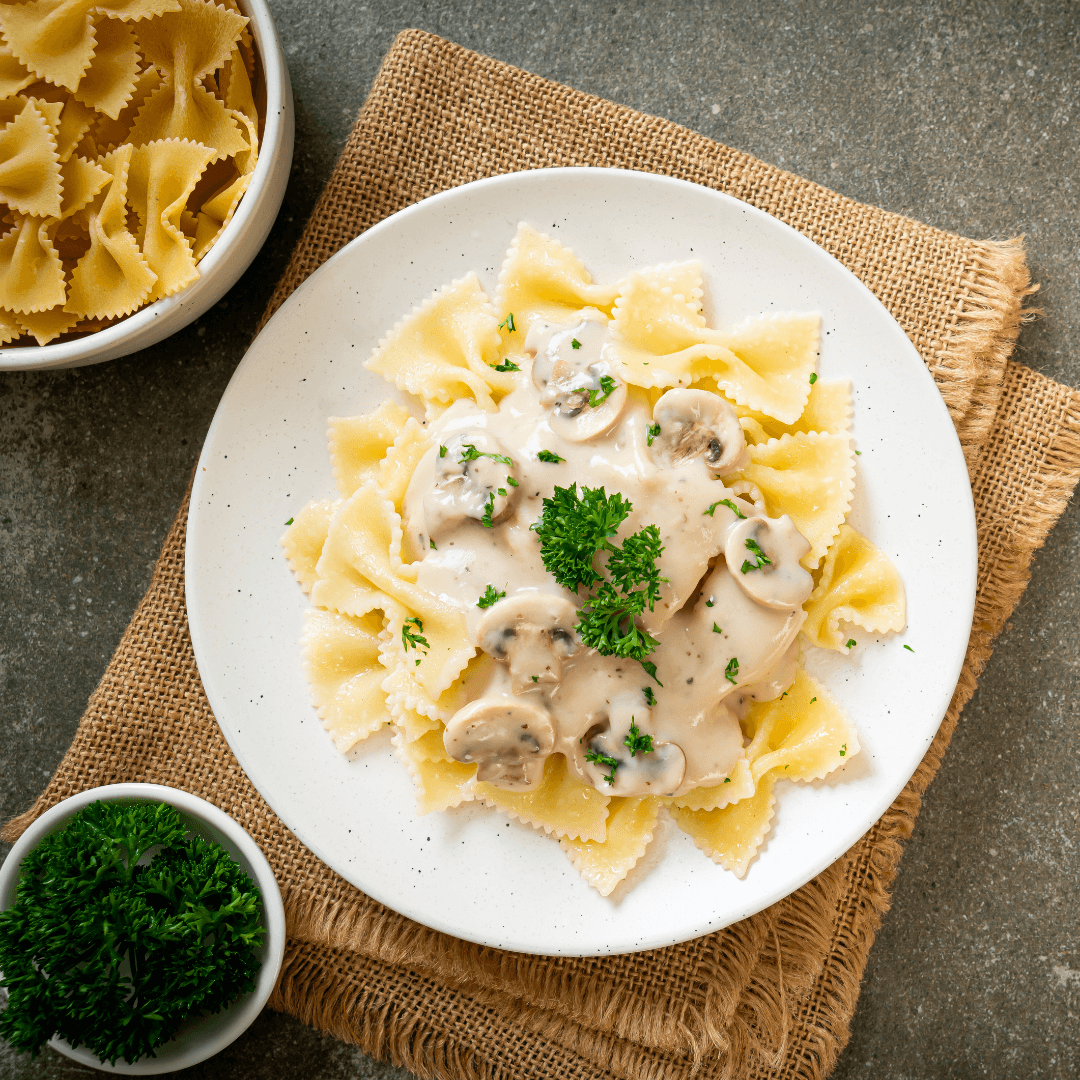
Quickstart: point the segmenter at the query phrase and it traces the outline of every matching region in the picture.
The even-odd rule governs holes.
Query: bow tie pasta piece
[[[677,798],[665,800],[668,805],[689,810],[707,810],[720,809],[750,797],[754,794],[756,787],[750,767],[750,759],[744,754],[737,761],[728,777],[717,785],[696,788]]]
[[[437,291],[403,320],[382,340],[364,366],[396,384],[399,388],[433,403],[447,404],[467,394],[488,412],[497,409],[490,390],[502,385],[502,376],[489,367],[484,358],[498,346],[496,316],[474,272],[461,279]]]
[[[606,835],[607,809],[610,799],[590,785],[584,783],[569,773],[565,759],[561,754],[553,753],[545,760],[543,780],[535,789],[523,791],[507,790],[486,782],[473,782],[474,795],[486,805],[497,808],[525,823],[557,837],[566,837],[575,840],[604,842]]]
[[[49,235],[50,220],[42,218],[16,216],[14,228],[0,240],[0,306],[11,312],[29,314],[47,311],[65,303],[65,285],[63,265]]]
[[[378,611],[359,618],[313,609],[306,614],[301,646],[303,666],[314,705],[337,750],[343,754],[389,722],[385,693],[380,689],[386,673],[379,661],[379,647],[384,622]]]
[[[87,319],[106,319],[128,314],[144,302],[154,287],[156,276],[139,250],[135,237],[128,230],[126,202],[127,182],[133,147],[127,143],[97,162],[113,176],[99,208],[88,212],[90,249],[73,270],[66,310]]]
[[[66,312],[59,305],[49,310],[31,314],[18,314],[13,317],[24,332],[34,337],[39,345],[44,345],[76,326],[79,321],[79,317]]]
[[[61,178],[56,136],[44,110],[37,101],[28,101],[18,104],[22,99],[0,104],[0,119],[6,119],[6,106],[11,105],[19,110],[0,132],[0,200],[21,215],[43,217],[59,215],[61,203]],[[59,116],[60,105],[55,110]]]
[[[594,307],[609,315],[619,287],[595,285],[584,265],[571,250],[522,221],[500,270],[495,305],[500,326],[499,356],[519,357],[523,355],[525,336],[537,317],[559,323],[586,307]]]
[[[177,0],[115,0],[103,3],[98,0],[32,0],[28,3],[0,7],[0,25],[6,45],[20,62],[39,77],[74,92],[92,60],[97,43],[93,16],[95,12],[126,21],[145,19],[178,8]]]
[[[196,260],[201,260],[219,238],[222,232],[231,220],[242,198],[250,185],[252,176],[250,172],[240,176],[219,193],[201,205],[197,218],[193,253]]]
[[[255,77],[255,61],[253,41],[249,26],[245,25],[240,37],[237,47],[243,58],[249,80]],[[221,5],[235,14],[242,15],[236,0],[222,0]]]
[[[816,568],[850,509],[854,488],[854,457],[848,436],[801,432],[749,447],[750,465],[728,481],[749,481],[763,493],[768,513],[775,517],[790,515],[797,528],[811,545],[811,550],[800,562],[808,569]]]
[[[74,92],[75,99],[115,121],[135,93],[140,67],[140,57],[134,29],[118,19],[98,18],[95,23],[97,43],[93,59]]]
[[[222,102],[202,85],[201,80],[227,61],[246,23],[246,19],[207,0],[179,0],[179,10],[139,25],[136,31],[140,48],[144,56],[164,74],[163,82],[140,110],[129,136],[133,144],[138,145],[170,138],[188,139],[214,149],[214,159],[228,158],[248,149],[241,128]]]
[[[0,99],[11,97],[37,80],[37,76],[17,60],[6,45],[0,44]]]
[[[431,438],[428,432],[415,418],[409,417],[408,421],[380,463],[377,483],[398,513],[402,512],[406,490],[420,460],[431,446]]]
[[[331,524],[316,570],[319,579],[312,590],[312,601],[319,606],[340,606],[342,598],[353,592],[374,586],[412,613],[408,626],[403,618],[395,627],[395,615],[390,616],[390,625],[404,661],[416,668],[416,678],[429,696],[435,699],[454,682],[476,651],[467,636],[464,617],[460,609],[398,576],[394,563],[400,567],[401,519],[379,488],[369,483],[344,502]]]
[[[418,814],[422,815],[434,811],[444,811],[473,799],[471,784],[478,766],[459,762],[448,758],[442,743],[441,727],[412,741],[408,740],[400,728],[396,732],[393,741],[395,755],[405,766],[415,785]]]
[[[310,594],[312,587],[317,579],[316,568],[333,517],[343,500],[317,500],[311,502],[295,515],[293,522],[282,536],[280,542],[291,570],[304,592]]]
[[[212,148],[186,140],[168,139],[143,145],[132,151],[128,182],[128,202],[139,218],[143,253],[150,268],[158,276],[150,299],[171,295],[199,277],[189,240],[180,228],[180,217],[191,191],[214,154]]]
[[[162,77],[155,67],[151,65],[139,72],[135,78],[131,95],[127,103],[115,119],[104,115],[97,118],[90,132],[94,140],[104,151],[112,149],[126,141],[139,111],[162,82]]]
[[[402,432],[410,417],[407,409],[398,403],[386,401],[371,413],[353,417],[330,417],[328,432],[329,453],[336,486],[343,497],[349,497],[368,481],[377,478],[380,464],[388,449]]]
[[[735,406],[748,443],[759,444],[784,435],[813,432],[849,435],[851,430],[852,412],[850,380],[823,381],[818,379],[811,388],[807,404],[799,418],[792,424],[783,424],[768,415],[740,406]],[[707,387],[712,379],[695,382],[695,387]]]
[[[14,314],[0,309],[0,344],[6,344],[18,338],[23,332],[22,326],[17,322]]]
[[[906,598],[902,579],[888,557],[871,542],[846,524],[842,524],[835,542],[827,552],[818,584],[805,605],[808,615],[802,631],[812,644],[844,653],[848,651],[839,627],[841,621],[855,624],[873,633],[896,632],[903,630],[906,624]]]
[[[606,839],[602,841],[561,838],[560,844],[575,868],[589,885],[596,889],[601,896],[608,896],[627,876],[643,855],[653,836],[659,809],[659,800],[653,797],[635,798],[614,797],[608,807],[606,826]]]

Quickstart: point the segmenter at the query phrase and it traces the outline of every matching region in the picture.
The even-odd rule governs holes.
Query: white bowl
[[[102,1070],[127,1075],[151,1075],[183,1069],[203,1061],[225,1048],[247,1029],[260,1012],[273,990],[283,959],[286,937],[285,915],[280,892],[271,867],[253,839],[236,821],[203,799],[178,789],[147,783],[124,783],[90,789],[63,801],[39,817],[16,842],[0,869],[0,911],[13,905],[21,864],[28,853],[45,837],[60,829],[74,813],[95,801],[164,802],[176,808],[192,832],[225,848],[259,887],[263,905],[263,921],[267,932],[258,954],[261,965],[254,990],[220,1012],[186,1020],[174,1038],[157,1049],[157,1056],[129,1063],[119,1058],[114,1066],[102,1061],[85,1046],[77,1048],[58,1038],[51,1039],[49,1045],[71,1059]]]
[[[249,24],[266,82],[266,113],[263,137],[253,179],[228,226],[212,249],[198,264],[200,278],[175,294],[152,303],[106,329],[73,340],[42,346],[0,347],[0,371],[79,367],[117,358],[154,345],[204,314],[236,283],[262,247],[277,216],[290,174],[294,139],[294,108],[288,69],[266,0],[237,0]]]

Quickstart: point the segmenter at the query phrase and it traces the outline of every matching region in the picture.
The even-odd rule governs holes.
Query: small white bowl
[[[266,111],[264,131],[253,179],[235,214],[215,245],[198,264],[199,278],[175,294],[152,303],[104,330],[67,341],[41,346],[0,347],[0,372],[77,367],[106,361],[147,348],[178,331],[210,309],[236,283],[262,247],[277,216],[289,178],[294,144],[294,107],[289,74],[276,28],[265,0],[237,0],[244,14],[250,18],[249,26],[266,82]]]
[[[164,802],[176,808],[192,832],[225,848],[258,886],[262,898],[263,920],[267,932],[258,954],[261,965],[254,990],[219,1013],[192,1018],[184,1023],[174,1038],[157,1049],[156,1056],[129,1063],[119,1058],[114,1066],[102,1061],[84,1045],[76,1049],[65,1041],[54,1037],[48,1044],[71,1059],[95,1068],[124,1075],[150,1075],[184,1069],[217,1054],[244,1032],[257,1017],[273,990],[283,959],[286,937],[285,915],[280,892],[271,867],[253,839],[236,821],[203,799],[180,790],[155,784],[125,783],[89,789],[63,801],[39,817],[16,842],[0,869],[0,911],[13,905],[22,859],[45,837],[61,828],[73,814],[95,801]]]

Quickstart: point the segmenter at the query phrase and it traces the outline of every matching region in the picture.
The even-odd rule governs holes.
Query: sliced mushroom
[[[462,763],[477,763],[477,779],[511,791],[534,788],[542,779],[544,762],[554,747],[555,736],[550,718],[544,710],[535,705],[511,698],[482,698],[473,701],[454,714],[444,731],[444,746],[449,756]]]
[[[744,467],[746,457],[744,433],[734,409],[722,397],[707,391],[688,389],[671,389],[662,395],[653,408],[653,422],[660,427],[654,437],[651,449],[655,462],[665,467],[672,467],[699,456],[713,472],[721,476]]]
[[[416,542],[421,556],[427,549],[429,541],[436,540],[468,518],[493,526],[508,516],[516,499],[518,488],[507,479],[517,480],[517,466],[494,437],[481,429],[456,434],[445,443],[432,448],[429,460],[416,470],[418,475],[428,480],[423,497],[423,527],[416,530]],[[411,522],[416,516],[410,513],[413,492],[411,483],[406,498],[406,510]]]
[[[494,604],[482,618],[477,629],[477,641],[482,649],[497,660],[508,662],[513,692],[521,693],[539,685],[556,684],[561,677],[563,659],[574,655],[582,646],[574,628],[577,617],[577,608],[564,597],[535,590],[522,590]]]
[[[607,335],[607,318],[601,312],[585,310],[575,322],[566,324],[536,323],[531,327],[525,343],[526,354],[533,355],[532,380],[540,392],[540,403],[550,408],[549,423],[554,432],[570,441],[583,441],[607,431],[620,416],[627,399],[627,385],[614,375],[610,364],[601,354]]]
[[[801,606],[813,590],[813,578],[799,562],[810,550],[811,546],[798,530],[789,514],[778,518],[753,516],[736,522],[729,531],[724,553],[728,570],[746,594],[762,606],[777,610],[791,610]]]
[[[652,711],[639,692],[618,695],[611,703],[606,720],[594,724],[579,741],[579,767],[595,788],[606,794],[627,797],[673,794],[682,783],[686,768],[686,759],[682,749],[675,743],[653,741]]]

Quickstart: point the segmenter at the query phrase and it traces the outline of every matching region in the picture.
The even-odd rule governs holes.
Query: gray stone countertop
[[[1068,1],[867,5],[849,0],[737,0],[688,4],[587,0],[580,2],[271,0],[291,69],[297,109],[296,156],[284,208],[263,253],[226,299],[195,324],[147,352],[79,371],[0,375],[0,813],[4,819],[30,806],[65,752],[86,702],[144,591],[217,404],[396,32],[417,26],[550,78],[681,124],[854,197],[967,236],[996,239],[1024,233],[1044,318],[1023,330],[1016,356],[1048,376],[1080,386],[1080,212],[1077,164],[1080,145],[1080,6]],[[1072,1077],[1080,1071],[1079,693],[1080,511],[1073,502],[1034,561],[1031,585],[1001,638],[928,796],[899,871],[892,905],[871,955],[851,1036],[834,1075],[841,1078]],[[236,1044],[185,1077],[408,1077],[286,1016],[266,1012]],[[91,1075],[48,1049],[34,1062],[0,1045],[0,1075],[15,1080]]]

